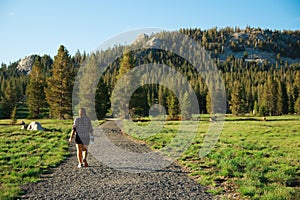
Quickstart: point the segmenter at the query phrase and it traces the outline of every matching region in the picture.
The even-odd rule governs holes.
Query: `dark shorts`
[[[75,143],[78,144],[89,145],[90,141],[90,138],[88,137],[79,137],[77,133],[76,132],[75,139]]]

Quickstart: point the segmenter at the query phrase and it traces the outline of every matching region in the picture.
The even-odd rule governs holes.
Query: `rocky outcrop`
[[[148,41],[149,37],[147,34],[143,33],[144,34],[139,34],[133,43],[133,45],[135,45],[144,44]]]
[[[135,40],[132,44],[133,45],[138,45],[150,47],[160,46],[161,44],[161,40],[159,38],[148,36],[147,34],[143,33],[144,34],[139,34]]]
[[[27,56],[20,61],[17,67],[17,69],[18,71],[23,73],[25,74],[29,74],[31,70],[36,58],[39,55],[29,55],[31,56]]]
[[[161,40],[155,37],[151,38],[148,42],[147,40],[146,46],[153,47],[162,45],[161,44]]]
[[[262,30],[258,28],[246,28],[244,31],[239,29],[230,31],[219,30],[221,31],[214,33],[209,31],[206,34],[207,41],[205,49],[211,53],[213,57],[218,59],[222,62],[226,62],[227,58],[232,56],[236,59],[243,59],[244,62],[275,65],[277,63],[286,63],[291,64],[300,62],[300,58],[297,52],[300,50],[300,32]],[[145,48],[158,48],[168,40],[160,37],[159,33],[152,35],[142,34],[138,35],[136,39],[133,43],[133,46],[137,44]],[[197,40],[201,44],[203,39],[200,38],[204,36],[204,32],[203,35],[199,34]],[[176,43],[179,41],[170,41]]]

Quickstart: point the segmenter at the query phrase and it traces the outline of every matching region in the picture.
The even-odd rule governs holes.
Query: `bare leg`
[[[77,152],[77,156],[79,164],[83,164],[83,160],[82,149],[82,144],[76,144]]]
[[[83,159],[82,159],[85,166],[86,167],[88,167],[88,164],[86,160],[87,159],[88,151],[88,147],[84,145],[82,145],[82,149],[83,153],[82,152],[83,156]]]

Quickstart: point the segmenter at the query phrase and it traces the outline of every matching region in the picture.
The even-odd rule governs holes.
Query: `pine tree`
[[[296,71],[295,77],[294,88],[294,93],[295,101],[300,95],[300,71]]]
[[[207,97],[208,91],[206,90],[208,90],[206,85],[203,81],[203,79],[198,79],[199,89],[195,88],[195,90],[194,90],[197,96],[200,112],[201,113],[208,113],[207,108]],[[197,92],[198,91],[200,92]],[[210,102],[210,99],[209,100]]]
[[[247,81],[247,85],[245,89],[244,88],[245,94],[244,93],[245,97],[244,95],[245,103],[245,107],[244,112],[247,113],[251,112],[253,111],[254,103],[253,96],[251,88],[251,86],[250,82]]]
[[[51,75],[49,74],[51,70],[53,62],[52,58],[49,55],[45,55],[41,57],[41,61],[40,61],[43,67],[43,71],[42,69],[44,75],[47,76]]]
[[[294,89],[292,84],[291,83],[287,83],[287,87],[286,85],[287,90],[288,106],[287,104],[288,108],[288,114],[294,114],[295,103],[294,94]]]
[[[234,83],[233,90],[231,96],[231,105],[230,107],[233,115],[244,115],[245,113],[246,102],[245,97],[245,90],[239,82],[235,81]]]
[[[190,96],[188,92],[185,92],[185,93],[182,100],[182,119],[185,120],[191,119],[192,115],[193,108],[192,107],[192,102]]]
[[[295,92],[293,93],[297,93],[295,95],[295,99],[296,99],[294,107],[295,111],[299,116],[300,112],[300,71],[297,71],[295,77],[295,81],[294,86],[295,84]]]
[[[112,103],[113,113],[118,117],[125,118],[125,119],[129,118],[129,113],[125,111],[130,108],[129,107],[129,103],[127,98],[126,100],[126,94],[128,94],[130,83],[130,81],[131,77],[127,76],[126,75],[126,79],[122,80],[125,82],[121,85],[120,82],[119,82],[118,87],[114,89],[114,91],[116,95],[113,95]],[[125,50],[125,52],[122,57],[120,63],[120,67],[116,79],[118,82],[122,77],[123,75],[130,71],[134,66],[134,62],[132,52],[128,50]]]
[[[2,114],[4,118],[10,118],[13,110],[16,105],[17,101],[17,97],[15,92],[15,88],[12,85],[9,79],[8,81],[7,79],[6,83],[6,87],[3,94],[1,95],[3,95],[1,99],[1,103],[2,111],[3,114]]]
[[[296,101],[294,107],[295,111],[299,116],[300,114],[300,96],[299,96]]]
[[[255,101],[254,104],[253,111],[253,115],[257,115],[259,111],[259,107],[257,101]]]
[[[97,119],[103,119],[108,111],[108,110],[110,107],[110,101],[108,93],[108,89],[103,80],[101,78],[100,80],[96,91],[95,100],[95,106],[97,117]]]
[[[150,109],[147,99],[147,94],[144,87],[139,87],[132,95],[129,104],[129,109],[133,116],[136,117],[145,117],[149,115],[149,107]]]
[[[54,59],[52,70],[52,76],[47,78],[46,99],[50,107],[50,116],[61,119],[70,118],[72,114],[72,92],[74,81],[74,72],[73,67],[71,63],[70,57],[66,48],[62,45],[58,48],[58,52]]]
[[[120,67],[119,72],[117,77],[116,77],[118,81],[124,74],[125,74],[129,72],[135,65],[135,60],[133,54],[133,52],[127,49],[125,49],[123,56],[120,62]],[[128,80],[126,81],[130,81],[132,80]]]
[[[263,105],[265,106],[266,112],[267,113],[270,115],[275,115],[277,110],[277,92],[278,88],[277,85],[277,81],[276,83],[273,79],[269,74],[267,81],[264,86],[263,101]]]
[[[212,107],[211,96],[209,92],[208,92],[206,96],[206,107],[207,113],[211,114],[212,115],[213,114],[212,110],[213,112]]]
[[[122,83],[118,82],[118,86],[118,87],[114,89],[115,96],[114,94],[113,96],[112,103],[113,113],[119,117],[127,119],[128,117],[129,119],[129,114],[134,114],[135,108],[135,103],[131,103],[130,107],[129,104],[129,100],[131,99],[126,98],[126,97],[131,90],[132,85],[134,85],[133,81],[137,81],[137,79],[131,75],[127,74],[135,65],[135,60],[133,54],[133,52],[129,50],[125,50],[125,51],[122,58],[120,62],[120,65],[119,72],[116,78],[119,82],[122,77]],[[142,101],[145,99],[141,99],[138,101]],[[126,74],[125,78],[123,76]],[[128,112],[125,111],[127,110]]]
[[[16,124],[17,120],[17,116],[16,118],[17,112],[17,107],[15,106],[12,112],[11,117],[11,123],[12,125]]]
[[[46,104],[44,88],[45,88],[45,76],[43,72],[43,66],[40,61],[40,57],[37,57],[30,74],[30,82],[26,90],[26,95],[27,103],[29,111],[29,118],[40,118],[44,108]]]
[[[165,94],[164,89],[164,87],[160,85],[158,87],[158,104],[161,105],[159,112],[162,113],[163,113],[164,110],[162,109],[165,108],[167,107]]]
[[[277,108],[276,115],[287,114],[288,114],[288,98],[286,86],[284,82],[278,81],[278,85],[277,100]]]
[[[168,109],[168,113],[169,119],[176,119],[178,116],[180,112],[179,102],[177,98],[174,94],[173,92],[169,91],[169,94],[167,98]]]
[[[266,116],[267,112],[266,110],[266,106],[263,104],[259,106],[259,115],[262,116]]]

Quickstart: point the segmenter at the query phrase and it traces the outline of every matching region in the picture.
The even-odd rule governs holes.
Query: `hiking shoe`
[[[83,161],[84,165],[83,163],[84,167],[88,167],[88,164],[85,158]]]

